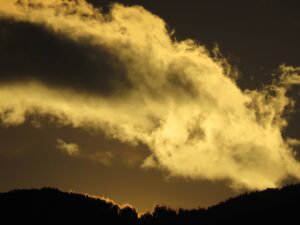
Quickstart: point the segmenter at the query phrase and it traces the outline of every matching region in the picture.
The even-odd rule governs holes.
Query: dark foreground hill
[[[233,225],[237,224],[241,225],[248,224],[299,224],[300,220],[300,185],[294,185],[279,189],[269,189],[264,191],[248,193],[242,195],[228,200],[210,208],[206,209],[180,209],[176,211],[172,209],[162,206],[157,206],[152,213],[147,213],[138,217],[136,211],[128,206],[122,208],[114,203],[80,194],[63,192],[52,188],[45,188],[38,190],[17,190],[4,193],[0,193],[0,224],[39,224],[43,225],[50,224],[102,224],[113,225],[117,224],[140,225],[184,225],[195,224],[199,225],[214,224],[229,224]]]

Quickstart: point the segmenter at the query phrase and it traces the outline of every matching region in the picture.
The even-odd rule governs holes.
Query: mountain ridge
[[[110,200],[73,192],[64,192],[54,188],[29,189],[13,190],[8,192],[0,193],[0,220],[1,224],[18,224],[22,223],[39,224],[107,224],[154,225],[215,224],[255,224],[276,223],[291,224],[299,220],[300,204],[300,184],[295,185],[291,185],[278,189],[268,189],[260,191],[245,193],[236,197],[230,198],[216,205],[207,208],[189,209],[181,209],[175,210],[165,206],[156,206],[152,212],[147,212],[139,216],[136,210],[128,205],[122,207]],[[2,223],[7,220],[10,223]]]

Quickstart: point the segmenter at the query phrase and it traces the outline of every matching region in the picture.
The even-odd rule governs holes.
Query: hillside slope
[[[94,198],[81,194],[62,192],[56,189],[49,188],[26,190],[16,190],[5,193],[0,193],[0,224],[7,224],[107,224],[154,225],[213,224],[268,224],[272,223],[289,224],[299,223],[300,209],[300,185],[294,185],[279,189],[269,189],[264,191],[247,193],[218,204],[207,209],[180,209],[176,211],[164,206],[156,206],[152,213],[147,213],[138,217],[136,211],[128,206],[123,208],[111,202],[106,201],[102,199]]]

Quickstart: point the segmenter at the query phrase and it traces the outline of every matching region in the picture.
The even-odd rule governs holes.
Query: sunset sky
[[[18,188],[36,188],[48,186],[110,198],[120,204],[128,203],[136,207],[140,212],[150,209],[156,204],[164,204],[174,207],[206,207],[243,192],[281,186],[300,180],[300,120],[299,107],[300,63],[299,58],[300,42],[300,2],[291,0],[224,1],[210,0],[135,0],[121,1],[93,0],[0,0],[0,192]]]

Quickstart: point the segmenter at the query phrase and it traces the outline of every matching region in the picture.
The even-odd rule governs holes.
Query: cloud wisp
[[[79,150],[79,146],[77,144],[73,143],[68,143],[64,141],[61,139],[57,139],[57,146],[56,144],[57,149],[69,155],[70,156],[78,156],[80,151]]]
[[[283,138],[282,131],[288,124],[285,115],[293,109],[294,101],[287,96],[287,90],[300,83],[299,68],[281,66],[281,77],[261,90],[241,90],[228,74],[223,62],[210,56],[205,47],[188,40],[178,42],[173,40],[163,20],[139,6],[127,7],[117,4],[113,5],[109,13],[105,15],[83,0],[75,1],[53,0],[9,0],[0,2],[0,14],[3,20],[16,24],[23,23],[36,26],[52,35],[56,47],[67,49],[58,53],[66,52],[66,66],[62,60],[53,64],[46,59],[39,64],[34,60],[26,63],[23,70],[17,70],[10,65],[1,70],[0,91],[0,117],[2,124],[15,125],[25,122],[27,115],[36,113],[54,116],[61,125],[67,124],[76,127],[101,130],[112,137],[130,144],[143,143],[151,149],[151,156],[144,160],[143,167],[154,167],[166,171],[173,176],[180,176],[193,179],[228,180],[233,188],[259,189],[278,186],[287,178],[292,177],[300,180],[300,164],[295,158],[291,142]],[[29,56],[37,59],[48,52],[35,52]],[[19,53],[16,47],[7,50],[11,57]],[[34,37],[27,36],[29,42],[33,43],[33,49],[29,48],[29,52],[34,50]],[[66,44],[77,47],[74,56],[71,50]],[[5,56],[1,56],[1,60],[9,61]],[[79,67],[82,61],[83,68]]]

